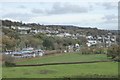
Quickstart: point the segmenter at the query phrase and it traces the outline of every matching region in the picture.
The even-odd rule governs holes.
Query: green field
[[[92,61],[97,61],[108,60],[107,56],[104,54],[99,54],[85,55],[80,54],[76,53],[69,53],[65,54],[61,54],[46,56],[37,58],[29,59],[15,63],[18,64],[36,64],[49,63],[64,62],[75,62],[80,61],[78,62]]]
[[[76,64],[53,65],[41,66],[22,67],[3,67],[2,72],[4,73],[2,74],[3,78],[63,78],[68,77],[72,78],[85,77],[91,78],[90,77],[108,77],[108,78],[113,77],[117,77],[118,73],[118,63],[116,62],[101,62],[97,63],[92,63]],[[52,55],[41,57],[29,59],[25,59],[22,61],[16,63],[19,64],[35,64],[40,63],[38,64],[45,63],[62,62],[75,62],[79,61],[83,62],[88,61],[97,61],[108,60],[107,56],[104,54],[100,54],[84,55],[72,53],[67,53],[69,54],[62,54]]]
[[[94,63],[80,64],[76,64],[60,65],[56,65],[52,66],[54,65],[45,66],[29,67],[8,67],[10,68],[4,67],[3,70],[3,78],[56,78],[71,77],[71,78],[78,77],[89,77],[87,78],[92,77],[117,77],[118,73],[118,63],[116,62],[103,62],[99,63]]]

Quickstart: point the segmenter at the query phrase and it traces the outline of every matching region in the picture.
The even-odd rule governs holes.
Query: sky
[[[109,1],[109,0],[107,2],[101,1],[102,2],[94,1],[82,1],[84,2],[78,1],[43,1],[45,2],[39,1],[41,2],[33,1],[34,2],[23,1],[19,2],[15,1],[8,2],[8,1],[3,2],[5,1],[0,2],[0,13],[3,13],[1,14],[0,15],[2,20],[6,20],[6,19],[14,21],[21,21],[24,23],[37,23],[44,24],[49,25],[47,24],[56,25],[56,24],[63,25],[71,25],[83,27],[89,27],[102,29],[111,30],[117,30],[118,28],[118,2],[114,0]]]

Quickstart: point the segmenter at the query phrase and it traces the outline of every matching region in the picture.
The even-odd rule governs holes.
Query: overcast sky
[[[118,29],[118,2],[73,2],[64,2],[61,1],[57,2],[8,2],[2,3],[1,1],[0,17],[1,15],[3,20],[7,19],[15,21],[21,21],[27,23],[31,22],[43,24],[59,24],[70,25],[74,25],[82,27],[96,27],[100,29]]]

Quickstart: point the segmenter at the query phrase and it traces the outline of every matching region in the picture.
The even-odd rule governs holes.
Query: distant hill
[[[95,28],[87,27],[83,27],[71,25],[67,24],[69,25],[47,25],[36,23],[23,23],[22,21],[20,22],[8,20],[0,20],[2,21],[2,25],[5,26],[9,26],[7,27],[14,26],[19,26],[32,27],[34,29],[42,29],[57,30],[63,32],[68,32],[72,34],[81,33],[79,34],[92,35],[104,35],[108,33],[109,32],[113,32],[111,33],[116,34],[116,31],[114,30],[109,30],[111,31],[107,30],[102,30]]]

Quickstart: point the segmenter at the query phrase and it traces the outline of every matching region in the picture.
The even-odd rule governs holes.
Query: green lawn
[[[37,58],[29,59],[15,63],[18,64],[36,64],[47,63],[62,62],[74,62],[81,61],[79,62],[90,61],[95,61],[108,60],[107,56],[104,54],[99,54],[85,55],[80,54],[76,53],[68,53],[64,54],[60,54],[54,55],[45,56]]]
[[[113,77],[117,77],[118,73],[118,63],[116,62],[101,62],[99,63],[93,63],[79,64],[75,64],[59,65],[54,65],[44,66],[28,67],[3,67],[3,75],[2,73],[3,78],[56,78],[71,77],[71,78],[78,77],[110,77],[108,78]]]
[[[118,73],[118,63],[116,62],[100,62],[98,63],[91,63],[77,64],[55,65],[44,66],[24,67],[3,67],[3,78],[55,78],[72,77],[70,78],[79,77],[110,77],[117,77]],[[35,64],[40,63],[38,64],[45,63],[62,62],[71,62],[82,61],[80,62],[89,61],[97,61],[108,60],[107,56],[104,54],[97,54],[87,55],[83,55],[75,53],[69,53],[67,54],[63,54],[51,55],[37,58],[27,59],[23,61],[17,62],[17,64]]]

